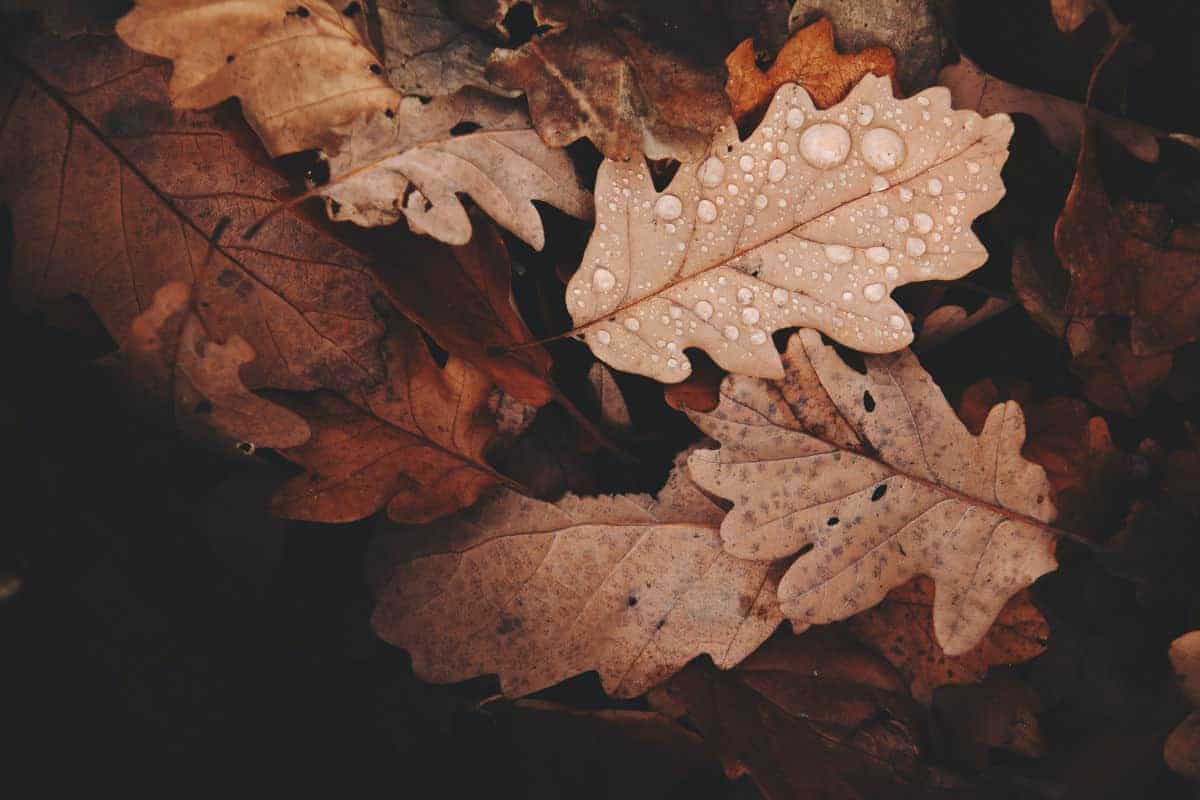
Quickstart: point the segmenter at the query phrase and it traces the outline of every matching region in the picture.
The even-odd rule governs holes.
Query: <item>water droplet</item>
[[[747,227],[753,226],[755,220],[752,215],[748,214],[744,216],[744,225]]]
[[[886,290],[882,283],[872,283],[863,288],[863,294],[866,299],[871,302],[879,302],[884,297]]]
[[[889,317],[888,323],[894,330],[902,330],[905,326],[905,321],[903,317],[894,314]]]
[[[745,172],[749,172],[753,170],[755,165],[755,160],[753,156],[747,154],[741,156],[738,163],[741,169]]]
[[[864,126],[870,124],[874,118],[875,114],[875,110],[872,106],[865,104],[859,106],[857,113],[857,120],[859,124]]]
[[[851,303],[854,299],[854,295],[849,291],[845,291],[842,295],[842,301],[847,304]]]
[[[853,251],[849,246],[835,244],[825,245],[824,251],[827,258],[832,262],[838,264],[847,263],[853,260]]]
[[[894,228],[900,232],[904,232],[908,230],[910,224],[908,219],[904,217],[897,217],[894,221]]]
[[[640,328],[640,323],[638,319],[631,317],[624,320],[624,327],[631,332],[637,332]]]
[[[778,151],[782,154],[786,154],[790,151],[790,147],[789,143],[785,141],[781,141],[778,145]]]
[[[980,165],[974,161],[968,161],[966,164],[967,169],[970,174],[978,174],[981,169]]]
[[[710,200],[704,199],[698,203],[697,210],[697,215],[701,221],[708,223],[712,222],[716,219],[717,213],[716,207]]]
[[[743,287],[738,290],[737,295],[738,300],[743,304],[748,304],[752,302],[754,297],[754,293],[750,288]]]
[[[923,255],[926,250],[926,244],[922,239],[914,237],[909,237],[906,241],[906,250],[909,255],[916,257]]]
[[[753,344],[758,345],[765,343],[767,336],[762,330],[755,330],[750,335],[750,340]]]
[[[776,304],[781,306],[787,303],[789,296],[789,292],[782,288],[775,288],[772,293],[772,299]]]
[[[865,252],[866,258],[873,263],[881,265],[887,263],[890,257],[890,252],[888,248],[883,246],[876,246],[868,248]]]
[[[886,218],[890,212],[887,206],[883,205],[876,206],[876,213],[877,217],[881,218]]]
[[[943,190],[943,183],[937,178],[931,178],[927,184],[927,189],[930,195],[937,196],[941,194]]]
[[[930,104],[930,99],[925,96],[919,96],[917,99],[918,104],[924,107],[928,107]]]
[[[674,358],[668,358],[667,363],[668,368],[673,369],[678,368],[678,361]]]
[[[885,277],[888,281],[895,282],[899,277],[899,272],[897,268],[893,266],[888,266],[884,272]]]
[[[608,345],[611,341],[611,334],[606,330],[601,329],[595,335],[596,340],[603,345]]]
[[[796,129],[802,126],[805,120],[805,114],[798,108],[794,108],[789,109],[786,115],[786,123],[789,128]]]
[[[726,338],[732,341],[737,340],[740,334],[740,330],[734,325],[726,325],[723,332]]]
[[[929,233],[933,226],[933,222],[932,218],[929,214],[922,212],[918,212],[913,218],[915,229],[922,234]]]
[[[891,185],[888,180],[882,176],[876,175],[872,180],[871,188],[872,192],[879,192],[887,190]]]
[[[612,289],[615,284],[615,276],[609,270],[602,268],[597,268],[593,275],[593,285],[599,291],[606,292]]]
[[[913,198],[913,194],[912,190],[907,187],[902,187],[899,191],[900,199],[904,202],[910,202]]]
[[[760,319],[760,312],[755,308],[751,306],[743,309],[741,316],[744,322],[748,325],[753,325]]]
[[[861,149],[864,160],[875,169],[881,172],[886,172],[896,168],[903,162],[906,154],[905,144],[898,134],[887,128],[873,128],[862,137]]]
[[[777,182],[783,179],[787,172],[787,165],[783,160],[778,158],[771,161],[768,168],[768,179],[772,182]]]
[[[736,184],[731,183],[727,187],[728,193],[732,196],[736,196],[739,190]]]
[[[724,163],[719,159],[715,157],[709,157],[702,165],[699,171],[698,177],[703,185],[710,188],[718,186],[724,178],[725,170]]]
[[[755,197],[754,204],[757,209],[761,210],[765,208],[768,204],[768,199],[764,194],[760,194]]]
[[[672,305],[669,310],[669,314],[672,319],[679,319],[682,315],[682,309],[678,306]]]
[[[678,218],[682,212],[682,204],[680,198],[674,195],[669,194],[665,194],[658,199],[655,205],[655,211],[656,215],[665,220],[672,220]]]
[[[694,309],[696,315],[706,321],[712,317],[714,311],[713,307],[708,301],[700,300],[695,304]]]
[[[816,168],[825,169],[838,165],[845,161],[850,151],[851,141],[849,134],[843,127],[829,123],[819,123],[808,128],[801,136],[799,146],[802,157]]]

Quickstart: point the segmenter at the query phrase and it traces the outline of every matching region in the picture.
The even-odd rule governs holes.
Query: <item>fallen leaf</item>
[[[797,30],[779,51],[769,69],[764,73],[757,65],[753,39],[744,40],[730,54],[725,61],[729,76],[724,89],[730,100],[734,120],[739,123],[748,116],[766,107],[778,89],[786,83],[797,83],[806,90],[817,108],[827,108],[841,101],[855,84],[868,73],[883,77],[894,75],[896,67],[895,58],[886,47],[872,47],[848,54],[839,53],[834,46],[833,27],[827,18],[822,18],[811,25]]]
[[[1200,781],[1200,711],[1195,711],[1176,727],[1167,738],[1163,752],[1166,763],[1173,771],[1193,781]],[[1194,706],[1200,707],[1200,631],[1193,631],[1178,638],[1170,644],[1169,657],[1184,693]]]
[[[1095,161],[1093,133],[1079,152],[1075,178],[1054,232],[1055,251],[1072,278],[1063,311],[1074,317],[1094,317],[1111,313],[1130,318],[1130,345],[1134,356],[1147,356],[1169,351],[1200,338],[1200,253],[1185,241],[1181,246],[1175,241],[1188,235],[1164,236],[1168,222],[1165,207],[1128,201],[1113,202],[1107,194]]]
[[[719,402],[719,390],[721,382],[728,373],[718,367],[709,359],[702,356],[693,358],[693,368],[689,377],[682,382],[664,385],[664,399],[669,406],[680,411],[688,410],[705,412],[714,410]]]
[[[855,644],[814,629],[801,637],[781,636],[772,639],[735,669],[723,674],[701,660],[693,663],[649,696],[652,706],[673,717],[686,719],[720,755],[730,779],[747,774],[768,800],[805,797],[835,798],[844,800],[899,796],[914,798],[934,795],[944,782],[936,772],[920,765],[922,732],[918,710],[907,696],[899,676],[881,658]]]
[[[938,82],[949,89],[955,106],[977,110],[980,114],[1021,113],[1032,117],[1054,148],[1072,158],[1079,152],[1089,116],[1132,155],[1145,162],[1156,163],[1159,157],[1158,131],[1140,123],[1093,110],[1086,111],[1084,104],[1014,85],[986,72],[963,54],[957,63],[945,67],[938,75]]]
[[[394,254],[395,263],[378,270],[379,279],[394,306],[425,330],[442,348],[488,374],[495,383],[520,401],[540,407],[559,394],[549,374],[552,362],[544,347],[528,346],[534,338],[519,315],[512,296],[511,260],[499,230],[478,211],[471,211],[470,220],[473,231],[467,244],[452,248],[425,238],[397,233],[381,244]]]
[[[863,3],[858,0],[797,0],[790,13],[789,29],[794,31],[812,23],[814,17],[820,15],[830,19],[836,32],[836,45],[842,51],[853,52],[881,45],[896,55],[901,85],[910,92],[925,88],[933,83],[938,70],[944,62],[943,54],[948,48],[948,40],[941,23],[945,13],[937,3],[930,0],[888,0],[884,2]]]
[[[1095,0],[1049,0],[1051,10],[1055,23],[1059,30],[1065,33],[1073,32],[1082,25],[1095,9]]]
[[[889,80],[867,75],[840,105],[819,112],[800,86],[781,87],[758,129],[741,143],[731,122],[719,131],[706,160],[682,165],[663,194],[656,191],[643,164],[602,163],[596,185],[597,227],[565,295],[578,335],[609,365],[671,384],[685,379],[691,370],[684,349],[698,346],[728,371],[777,379],[783,372],[770,333],[788,326],[811,326],[856,349],[872,352],[899,350],[912,340],[911,326],[889,294],[894,287],[916,280],[957,278],[984,263],[988,255],[969,224],[1004,195],[999,171],[1006,158],[1013,123],[1004,115],[982,119],[971,111],[951,111],[948,92],[938,87],[902,102],[892,98]]]
[[[302,446],[282,451],[283,455],[306,470],[285,484],[271,501],[274,512],[286,518],[325,522],[349,522],[369,516],[385,506],[391,519],[416,523],[429,521],[472,505],[488,487],[507,481],[487,463],[483,452],[497,430],[488,406],[492,385],[485,375],[453,356],[439,369],[416,327],[393,319],[393,330],[383,344],[387,380],[358,394],[352,402],[329,393],[271,396],[273,400],[303,417],[312,429],[312,438]]]
[[[206,109],[234,96],[240,99],[242,111],[273,157],[314,148],[336,152],[342,144],[344,126],[353,126],[360,118],[396,109],[400,96],[383,75],[384,71],[356,20],[324,0],[307,0],[303,5],[291,0],[262,0],[250,3],[230,3],[225,0],[138,0],[136,7],[117,23],[117,34],[133,49],[170,59],[174,65],[170,83],[170,100],[179,109]]]
[[[933,700],[934,713],[948,730],[948,744],[956,759],[975,769],[984,769],[988,763],[988,750],[1001,749],[1029,758],[1040,758],[1048,749],[1036,717],[1042,706],[1037,695],[1030,687],[1010,676],[1005,675],[987,680],[983,685],[947,687],[938,691]]]
[[[609,159],[628,160],[636,157],[690,159],[702,154],[713,132],[726,118],[728,109],[719,75],[691,61],[686,54],[669,52],[643,40],[636,32],[610,22],[587,22],[529,41],[517,50],[496,50],[486,72],[489,79],[502,86],[525,92],[534,124],[543,140],[552,147],[562,147],[586,137]]]
[[[379,0],[376,4],[380,25],[380,36],[388,80],[394,88],[404,95],[436,96],[451,94],[465,87],[472,87],[507,96],[514,96],[519,93],[500,88],[486,79],[484,70],[494,47],[447,14],[438,0]]]
[[[632,428],[632,420],[625,399],[610,370],[602,364],[597,362],[588,370],[588,378],[599,407],[602,421],[607,429],[617,432],[629,432]]]
[[[586,498],[569,495],[551,505],[502,489],[468,512],[421,529],[403,528],[373,548],[384,560],[370,571],[387,576],[371,621],[379,636],[411,653],[414,672],[424,680],[445,683],[494,672],[506,696],[526,695],[588,670],[597,670],[606,693],[633,698],[668,677],[697,655],[708,652],[723,669],[735,665],[766,639],[779,624],[772,565],[739,560],[722,551],[718,530],[723,510],[691,485],[678,465],[656,500],[644,494]]]
[[[1051,490],[1043,469],[1019,457],[1026,430],[1019,406],[1011,401],[992,409],[982,434],[975,438],[963,427],[936,385],[910,352],[867,358],[865,376],[843,363],[815,331],[800,331],[788,344],[785,379],[778,383],[731,375],[722,386],[722,403],[713,414],[690,414],[702,431],[723,444],[719,450],[699,450],[688,459],[691,476],[703,489],[735,502],[721,529],[727,552],[742,558],[770,560],[799,555],[779,584],[780,608],[797,629],[847,618],[882,601],[887,592],[918,574],[930,575],[937,587],[932,621],[938,643],[949,656],[962,655],[980,642],[1009,598],[1055,566]]]
[[[28,307],[74,294],[83,296],[120,347],[137,317],[149,309],[156,289],[174,281],[190,286],[195,310],[212,340],[227,342],[241,336],[257,356],[240,371],[245,386],[307,391],[323,387],[344,393],[379,379],[383,371],[376,349],[384,325],[370,303],[377,286],[365,260],[289,212],[275,216],[253,245],[220,240],[221,230],[251,221],[276,204],[273,194],[287,184],[243,150],[235,129],[216,114],[172,111],[165,93],[164,65],[130,51],[114,38],[91,37],[64,41],[37,38],[19,51],[23,67],[5,72],[3,95],[8,109],[0,134],[0,192],[11,210],[16,230],[11,290],[17,302]]]
[[[579,218],[591,217],[591,198],[578,185],[573,166],[565,152],[547,148],[532,129],[526,115],[511,102],[468,90],[425,103],[415,97],[403,98],[394,117],[376,115],[354,127],[350,145],[328,159],[331,181],[314,189],[314,193],[325,197],[330,218],[366,226],[389,225],[404,216],[412,230],[454,245],[466,244],[471,234],[470,220],[458,193],[469,195],[491,218],[539,251],[545,243],[542,221],[532,201],[543,201]],[[464,126],[472,131],[457,135]]]
[[[975,647],[957,656],[948,656],[935,639],[932,628],[933,582],[925,576],[920,576],[891,591],[881,603],[852,617],[847,624],[854,636],[887,659],[905,678],[915,699],[926,705],[930,703],[935,689],[945,686],[976,683],[986,676],[989,668],[996,665],[1023,663],[1044,652],[1050,630],[1045,620],[1023,590],[1009,599],[984,637]]]
[[[1012,302],[996,297],[988,297],[980,307],[969,313],[963,307],[955,305],[940,306],[926,316],[923,321],[912,349],[921,353],[935,348],[964,332],[1002,313],[1012,307]]]

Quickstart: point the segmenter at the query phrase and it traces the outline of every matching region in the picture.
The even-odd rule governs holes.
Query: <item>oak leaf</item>
[[[383,375],[376,347],[385,327],[370,300],[377,286],[364,259],[287,211],[271,219],[253,244],[220,239],[222,229],[248,223],[276,205],[274,194],[287,185],[276,173],[250,156],[240,142],[251,136],[217,114],[173,111],[165,94],[165,65],[126,49],[115,37],[68,40],[34,39],[18,51],[23,65],[6,73],[0,84],[6,110],[0,130],[0,193],[12,212],[16,232],[11,287],[16,302],[28,306],[74,294],[84,297],[119,347],[124,344],[136,317],[147,311],[157,288],[177,280],[190,287],[193,307],[210,338],[227,343],[240,336],[256,354],[243,368],[240,375],[247,388],[350,391]]]
[[[619,433],[627,433],[632,430],[633,424],[625,398],[611,371],[602,364],[597,362],[588,370],[588,379],[599,408],[602,421],[606,429]]]
[[[737,123],[767,105],[777,89],[787,83],[796,83],[805,88],[817,108],[827,108],[841,101],[855,84],[868,73],[882,77],[895,75],[896,63],[891,51],[884,47],[872,47],[848,54],[839,53],[834,45],[833,28],[828,18],[821,18],[812,24],[796,31],[779,51],[766,73],[757,66],[753,39],[744,40],[730,53],[725,62],[729,75],[724,89],[730,99],[732,116]]]
[[[813,630],[800,637],[780,636],[772,639],[735,669],[723,674],[699,659],[648,696],[652,706],[697,728],[708,744],[718,752],[730,778],[748,775],[768,800],[813,797],[853,800],[898,796],[916,798],[934,795],[953,781],[922,765],[922,734],[919,710],[906,694],[903,681],[887,663],[863,647],[824,631]]]
[[[1038,758],[1046,753],[1047,743],[1041,732],[1037,717],[1043,706],[1035,691],[1009,674],[990,676],[982,685],[948,687],[939,691],[933,701],[933,712],[947,730],[947,743],[954,758],[979,771],[987,767],[990,749],[1002,749],[1030,758]]]
[[[728,371],[777,379],[783,372],[770,333],[788,326],[814,327],[859,351],[896,351],[912,341],[911,325],[889,294],[894,287],[913,281],[957,278],[983,264],[988,254],[969,226],[974,218],[997,202],[1004,192],[999,171],[1006,158],[1013,123],[1003,114],[984,119],[972,112],[951,110],[947,90],[936,88],[904,101],[893,99],[889,80],[867,75],[841,104],[825,111],[816,110],[804,89],[792,84],[780,88],[758,129],[743,142],[730,122],[718,132],[707,159],[682,165],[664,192],[656,192],[644,164],[602,163],[596,185],[597,223],[580,267],[567,286],[566,303],[579,332],[601,361],[672,384],[687,378],[691,368],[684,349],[699,346]]]
[[[389,516],[398,521],[420,523],[444,516],[474,503],[486,489],[498,483],[509,483],[486,462],[484,450],[496,433],[496,421],[488,406],[492,385],[486,376],[460,359],[451,357],[442,369],[436,364],[418,329],[402,320],[392,320],[392,331],[382,344],[387,379],[346,399],[330,393],[272,396],[273,400],[303,417],[312,429],[312,438],[301,446],[281,452],[306,470],[285,484],[271,501],[274,512],[286,518],[326,522],[348,522],[366,517],[385,507]]]
[[[963,654],[980,642],[1008,599],[1054,566],[1054,537],[1046,523],[1055,517],[1044,469],[1020,458],[1025,426],[1019,406],[1010,402],[992,408],[981,436],[973,437],[960,423],[938,388],[910,352],[867,358],[865,376],[842,362],[814,331],[800,331],[788,344],[785,380],[775,383],[733,375],[722,385],[722,404],[711,414],[691,413],[692,420],[723,447],[698,451],[689,458],[690,476],[703,488],[735,503],[722,525],[722,537],[728,552],[742,558],[772,560],[800,554],[779,584],[780,607],[798,629],[845,618],[879,603],[888,591],[919,574],[930,575],[936,586],[932,624],[940,647],[951,656]]]
[[[923,352],[937,347],[970,329],[991,319],[1012,307],[1012,302],[995,297],[988,297],[981,306],[970,312],[961,306],[953,305],[938,306],[922,320],[919,332],[913,347],[917,352]]]
[[[1164,745],[1164,760],[1173,771],[1194,781],[1200,781],[1200,711],[1194,711],[1171,732]],[[1200,631],[1193,631],[1178,638],[1170,644],[1169,657],[1185,695],[1194,706],[1200,707]]]
[[[740,560],[723,552],[718,531],[723,510],[691,485],[678,465],[656,500],[643,494],[585,498],[568,495],[553,505],[501,489],[468,512],[424,528],[405,528],[376,542],[371,572],[381,576],[372,626],[383,639],[409,651],[417,676],[433,682],[452,682],[491,672],[498,675],[503,693],[512,696],[533,692],[588,670],[597,670],[605,692],[622,698],[639,695],[703,652],[725,669],[736,664],[768,637],[781,621],[774,594],[777,571],[771,565]]]
[[[1055,23],[1059,30],[1065,33],[1070,33],[1078,29],[1095,9],[1095,0],[1049,0],[1050,7]]]
[[[983,679],[991,666],[1026,662],[1043,652],[1050,630],[1045,620],[1025,592],[1019,592],[1007,602],[984,637],[975,647],[957,656],[948,656],[935,639],[932,628],[932,610],[934,603],[934,586],[927,577],[919,576],[911,581],[891,591],[881,603],[854,616],[846,623],[854,635],[889,661],[905,678],[915,699],[926,705],[930,703],[934,690],[942,686],[974,683]]]

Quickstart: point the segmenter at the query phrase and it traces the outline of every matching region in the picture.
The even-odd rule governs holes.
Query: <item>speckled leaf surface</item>
[[[867,358],[865,376],[846,364],[812,331],[802,331],[791,339],[785,358],[786,378],[776,383],[732,375],[723,383],[721,403],[714,412],[690,414],[699,427],[723,445],[719,450],[699,450],[689,458],[689,474],[703,488],[735,502],[721,529],[727,552],[742,558],[770,560],[799,555],[779,583],[780,607],[798,628],[844,619],[879,603],[889,590],[922,573],[934,580],[933,626],[938,642],[947,655],[963,654],[979,642],[1010,597],[1056,566],[1053,535],[1046,524],[1054,518],[1051,489],[1043,469],[1020,457],[1026,430],[1019,406],[1011,401],[993,407],[980,435],[974,437],[958,419],[935,383],[910,352]]]
[[[676,672],[694,657],[707,652],[722,669],[737,664],[771,634],[781,619],[775,597],[776,566],[736,558],[722,550],[719,529],[723,511],[690,483],[678,466],[656,500],[644,494],[586,498],[569,495],[553,505],[501,489],[469,512],[420,528],[405,528],[376,540],[369,570],[380,577],[373,626],[382,638],[409,651],[417,676],[433,682],[453,682],[488,673],[498,674],[505,695],[528,694],[588,670],[597,670],[606,691],[620,697],[635,697]]]
[[[996,204],[1004,192],[1000,174],[1013,124],[1005,114],[984,118],[971,111],[952,111],[948,91],[937,87],[907,100],[894,100],[888,79],[868,75],[838,106],[818,111],[805,91],[792,83],[779,89],[760,126],[743,143],[730,122],[719,131],[705,159],[682,165],[664,193],[656,192],[644,164],[604,161],[595,192],[597,223],[581,264],[567,288],[566,303],[580,334],[599,358],[614,367],[671,383],[684,380],[692,369],[685,348],[700,347],[727,371],[777,379],[784,375],[770,333],[789,326],[814,327],[842,343],[865,352],[891,352],[907,346],[914,334],[901,308],[888,296],[895,287],[914,281],[956,279],[985,263],[988,254],[969,226],[976,217]]]

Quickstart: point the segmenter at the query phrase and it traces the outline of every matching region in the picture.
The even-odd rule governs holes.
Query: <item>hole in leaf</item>
[[[863,392],[862,402],[865,409],[868,413],[873,412],[876,406],[875,401],[869,390]]]
[[[236,443],[236,449],[243,454],[248,456],[253,454],[255,451],[255,445],[251,442],[244,441]]]
[[[871,497],[871,501],[874,502],[879,500],[887,493],[887,484],[882,484],[876,487]]]
[[[532,5],[526,2],[521,2],[514,5],[503,18],[502,26],[508,33],[509,44],[510,48],[516,48],[537,36],[541,36],[551,29],[548,25],[537,25]]]
[[[627,600],[628,607],[633,607],[637,605],[638,601],[637,597],[630,595]]]
[[[347,17],[352,18],[356,16],[361,10],[361,5],[357,2],[352,2],[344,8],[342,13]]]
[[[451,136],[460,136],[472,133],[480,129],[480,125],[472,121],[461,121],[452,127],[450,131]]]
[[[835,516],[830,516],[832,517],[828,518],[826,524],[829,526],[833,526],[837,525],[840,521],[839,517]]]
[[[302,18],[306,18],[310,16],[310,12],[305,6],[300,6],[296,9],[295,13],[298,17]]]
[[[680,161],[673,159],[647,160],[647,165],[655,191],[663,192],[675,176],[680,166]]]
[[[376,75],[381,75],[383,71],[381,66],[378,64],[372,64],[369,68],[372,73]]]

